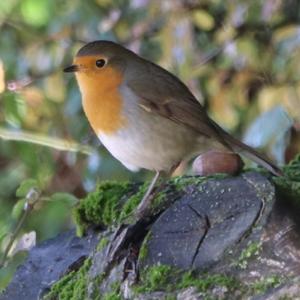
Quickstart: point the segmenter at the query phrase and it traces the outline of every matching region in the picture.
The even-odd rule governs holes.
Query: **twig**
[[[93,148],[87,145],[82,145],[73,141],[54,137],[50,137],[39,134],[31,133],[23,130],[19,131],[11,130],[0,127],[0,138],[7,140],[20,141],[44,146],[56,149],[62,151],[79,152],[84,154],[89,155],[94,152]]]
[[[18,221],[16,226],[5,249],[5,250],[0,262],[0,269],[4,266],[8,255],[12,247],[14,242],[18,235],[20,230],[26,219],[28,215],[33,208],[35,204],[36,204],[40,197],[40,192],[33,188],[28,193],[26,197],[26,202],[25,202],[22,214]]]

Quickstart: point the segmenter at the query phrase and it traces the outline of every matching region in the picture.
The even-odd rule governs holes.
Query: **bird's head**
[[[72,65],[64,69],[64,72],[74,72],[76,76],[81,92],[85,93],[85,91],[97,86],[99,88],[108,88],[120,83],[122,80],[127,65],[130,65],[130,61],[134,61],[136,59],[137,55],[120,45],[110,41],[94,41],[83,46],[78,52],[75,57]]]

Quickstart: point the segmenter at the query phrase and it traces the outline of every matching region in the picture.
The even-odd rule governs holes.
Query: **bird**
[[[72,64],[64,69],[64,72],[74,72],[81,93],[84,112],[93,130],[107,150],[129,170],[134,171],[145,169],[156,172],[138,208],[138,212],[142,214],[150,204],[150,196],[162,174],[171,174],[179,164],[211,149],[223,151],[228,151],[244,155],[277,176],[283,175],[281,170],[268,158],[251,147],[243,143],[225,131],[214,121],[210,118],[204,108],[184,83],[174,75],[160,66],[142,57],[130,50],[115,42],[103,40],[97,40],[86,44],[80,48],[75,56]]]

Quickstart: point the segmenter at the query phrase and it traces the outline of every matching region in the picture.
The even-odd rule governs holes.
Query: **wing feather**
[[[225,131],[218,125],[214,121],[210,119],[205,110],[188,89],[178,78],[162,68],[146,60],[141,59],[141,63],[137,69],[139,73],[135,73],[127,83],[130,89],[138,96],[141,106],[148,109],[149,113],[155,113],[161,116],[188,127],[202,135],[213,138],[220,142],[229,149],[235,152],[239,152],[244,154],[276,175],[282,175],[281,170],[269,159],[252,148],[236,139]]]
[[[205,136],[215,138],[225,145],[229,146],[216,129],[213,122],[208,116],[203,107],[192,94],[187,87],[176,77],[164,69],[150,62],[144,60],[138,69],[140,74],[135,74],[127,83],[128,87],[135,93],[140,101],[140,106],[149,112],[158,114],[173,121],[187,126]]]

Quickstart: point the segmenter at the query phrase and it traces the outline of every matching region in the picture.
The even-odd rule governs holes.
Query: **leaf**
[[[279,105],[274,107],[270,110],[264,113],[255,119],[249,127],[245,133],[243,141],[247,144],[253,147],[258,148],[265,148],[269,147],[276,161],[280,163],[284,163],[285,155],[285,151],[287,146],[289,142],[289,133],[292,126],[293,122],[282,106]]]
[[[288,39],[296,39],[299,33],[299,26],[291,25],[286,25],[288,26],[280,27],[275,31],[274,32],[273,37],[275,42],[278,43],[284,41]]]
[[[39,190],[39,184],[37,180],[30,178],[32,179],[27,179],[22,182],[21,183],[19,187],[16,192],[16,196],[19,197],[26,197],[26,196],[30,190],[34,188],[35,189]]]
[[[52,201],[61,201],[65,202],[71,206],[73,206],[78,203],[79,200],[73,195],[69,193],[59,192],[58,193],[54,193],[50,198],[49,200]]]
[[[24,207],[26,200],[27,199],[22,199],[18,201],[17,201],[15,205],[13,207],[11,214],[12,218],[16,220],[20,217],[24,208]]]
[[[36,233],[35,231],[31,231],[31,232],[23,234],[17,242],[17,243],[13,250],[12,255],[14,255],[19,252],[22,251],[28,251],[36,245]]]
[[[15,127],[19,128],[22,121],[22,118],[24,115],[25,110],[23,109],[25,108],[24,101],[18,96],[20,95],[9,93],[4,93],[3,95],[4,113],[4,117],[7,122]]]
[[[206,11],[201,9],[195,11],[192,16],[193,18],[194,24],[198,27],[203,30],[207,30],[207,31],[211,30],[214,26],[215,23],[213,17]]]
[[[21,3],[21,12],[24,19],[28,24],[35,26],[42,26],[47,24],[50,18],[51,14],[50,7],[51,1],[47,1],[45,0],[41,1],[31,0],[23,0]]]

